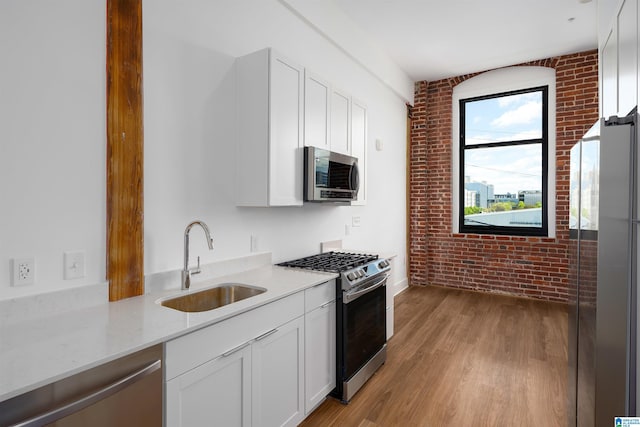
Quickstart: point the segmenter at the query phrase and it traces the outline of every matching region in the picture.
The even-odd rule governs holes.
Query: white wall
[[[105,40],[105,1],[69,0],[59,1],[3,0],[0,4],[0,299],[103,281],[105,276]],[[10,288],[10,258],[33,255],[36,262],[36,284],[23,288]],[[63,251],[82,250],[86,255],[86,278],[62,281]]]
[[[148,0],[144,3],[145,227],[145,274],[181,269],[184,227],[196,217],[209,223],[217,248],[209,252],[199,229],[192,230],[192,257],[200,255],[203,263],[248,254],[251,234],[258,237],[259,251],[273,251],[275,262],[319,252],[321,241],[344,238],[344,246],[399,254],[397,265],[405,271],[405,104],[392,90],[276,0]],[[5,0],[0,3],[0,132],[0,187],[2,195],[0,229],[0,299],[102,282],[105,275],[105,1],[69,0]],[[236,163],[234,115],[235,104],[233,58],[269,46],[273,47],[331,81],[367,104],[369,118],[369,204],[357,207],[307,206],[300,208],[235,208],[232,182]],[[25,288],[9,287],[9,259],[15,256],[36,256],[36,284]],[[86,278],[62,281],[62,253],[68,250],[86,251]],[[345,224],[351,224],[352,215],[360,215],[362,225],[345,236]],[[384,151],[375,151],[375,139],[383,140]]]

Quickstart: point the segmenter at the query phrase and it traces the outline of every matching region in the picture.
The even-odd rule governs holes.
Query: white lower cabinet
[[[247,346],[231,354],[214,359],[183,374],[171,380],[166,383],[166,426],[251,426],[251,347]]]
[[[305,351],[306,355],[305,388],[305,414],[308,414],[320,404],[336,385],[336,352],[335,348],[336,340],[336,331],[335,324],[336,318],[335,307],[335,300],[306,314],[305,319]]]
[[[333,280],[305,291],[305,415],[311,413],[326,397],[335,388],[336,382],[336,296],[335,281]]]
[[[304,318],[300,317],[256,339],[252,346],[252,402],[253,426],[269,427],[274,426],[297,426],[304,418]]]
[[[165,343],[165,423],[166,427],[237,426],[296,426],[318,405],[335,386],[335,279],[315,287],[286,297],[177,338]]]

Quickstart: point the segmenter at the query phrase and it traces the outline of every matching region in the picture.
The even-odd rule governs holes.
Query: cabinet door
[[[304,346],[303,342],[304,332],[304,317],[302,316],[256,339],[252,347],[252,412],[253,426],[295,426],[301,422],[304,417],[303,391],[304,381]]]
[[[618,86],[617,88],[618,78],[617,51],[617,27],[611,32],[602,50],[601,58],[602,88],[602,97],[601,106],[602,116],[607,118],[612,115],[616,115],[618,110]]]
[[[270,206],[302,205],[303,201],[303,156],[301,143],[303,136],[303,99],[304,69],[290,61],[272,52],[270,67],[270,101],[269,122],[270,126],[269,173],[270,178],[269,193]]]
[[[351,203],[357,205],[362,205],[366,204],[366,166],[367,123],[367,111],[365,106],[356,100],[352,100],[351,109],[351,133],[352,139],[351,143],[352,151],[351,155],[358,159],[358,163],[360,187],[358,193],[357,200]]]
[[[313,146],[329,150],[330,148],[329,138],[330,96],[330,86],[327,82],[305,70],[304,107],[305,115],[304,128],[304,146]]]
[[[394,297],[395,285],[396,281],[394,276],[397,268],[395,265],[396,259],[387,259],[390,263],[389,278],[386,288],[386,335],[387,341],[393,336],[394,332]]]
[[[618,62],[619,66],[618,79],[618,116],[627,115],[637,104],[637,83],[638,41],[637,22],[638,18],[637,13],[637,0],[626,0],[623,5],[618,16]]]
[[[166,383],[166,426],[171,427],[195,427],[221,425],[219,426],[251,426],[251,418],[250,390],[251,366],[251,347],[247,346],[225,357],[222,356],[197,367],[171,380]]]
[[[349,96],[338,90],[332,88],[331,99],[331,112],[330,116],[331,140],[330,139],[331,150],[342,154],[351,155],[350,136],[350,100]]]
[[[320,404],[329,393],[335,388],[336,380],[336,304],[334,299],[306,314],[305,321],[305,414],[308,414]]]

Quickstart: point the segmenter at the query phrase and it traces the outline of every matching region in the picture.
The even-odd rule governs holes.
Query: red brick
[[[449,287],[499,293],[567,303],[570,294],[568,283],[576,278],[568,264],[579,255],[568,239],[569,197],[569,153],[572,146],[598,118],[598,56],[596,50],[534,61],[522,65],[544,66],[556,69],[556,238],[541,238],[451,233],[451,184],[452,126],[451,107],[453,87],[480,73],[454,77],[432,82],[416,82],[410,141],[410,256],[409,280],[412,285],[434,284]],[[582,286],[581,291],[595,299],[596,268],[581,274]],[[596,257],[597,244],[581,246],[580,257]]]

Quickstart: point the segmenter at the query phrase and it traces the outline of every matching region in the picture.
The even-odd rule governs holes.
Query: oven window
[[[386,341],[386,287],[382,286],[362,296],[355,300],[343,305],[344,338],[345,352],[344,378],[349,379],[362,366],[383,347]]]

